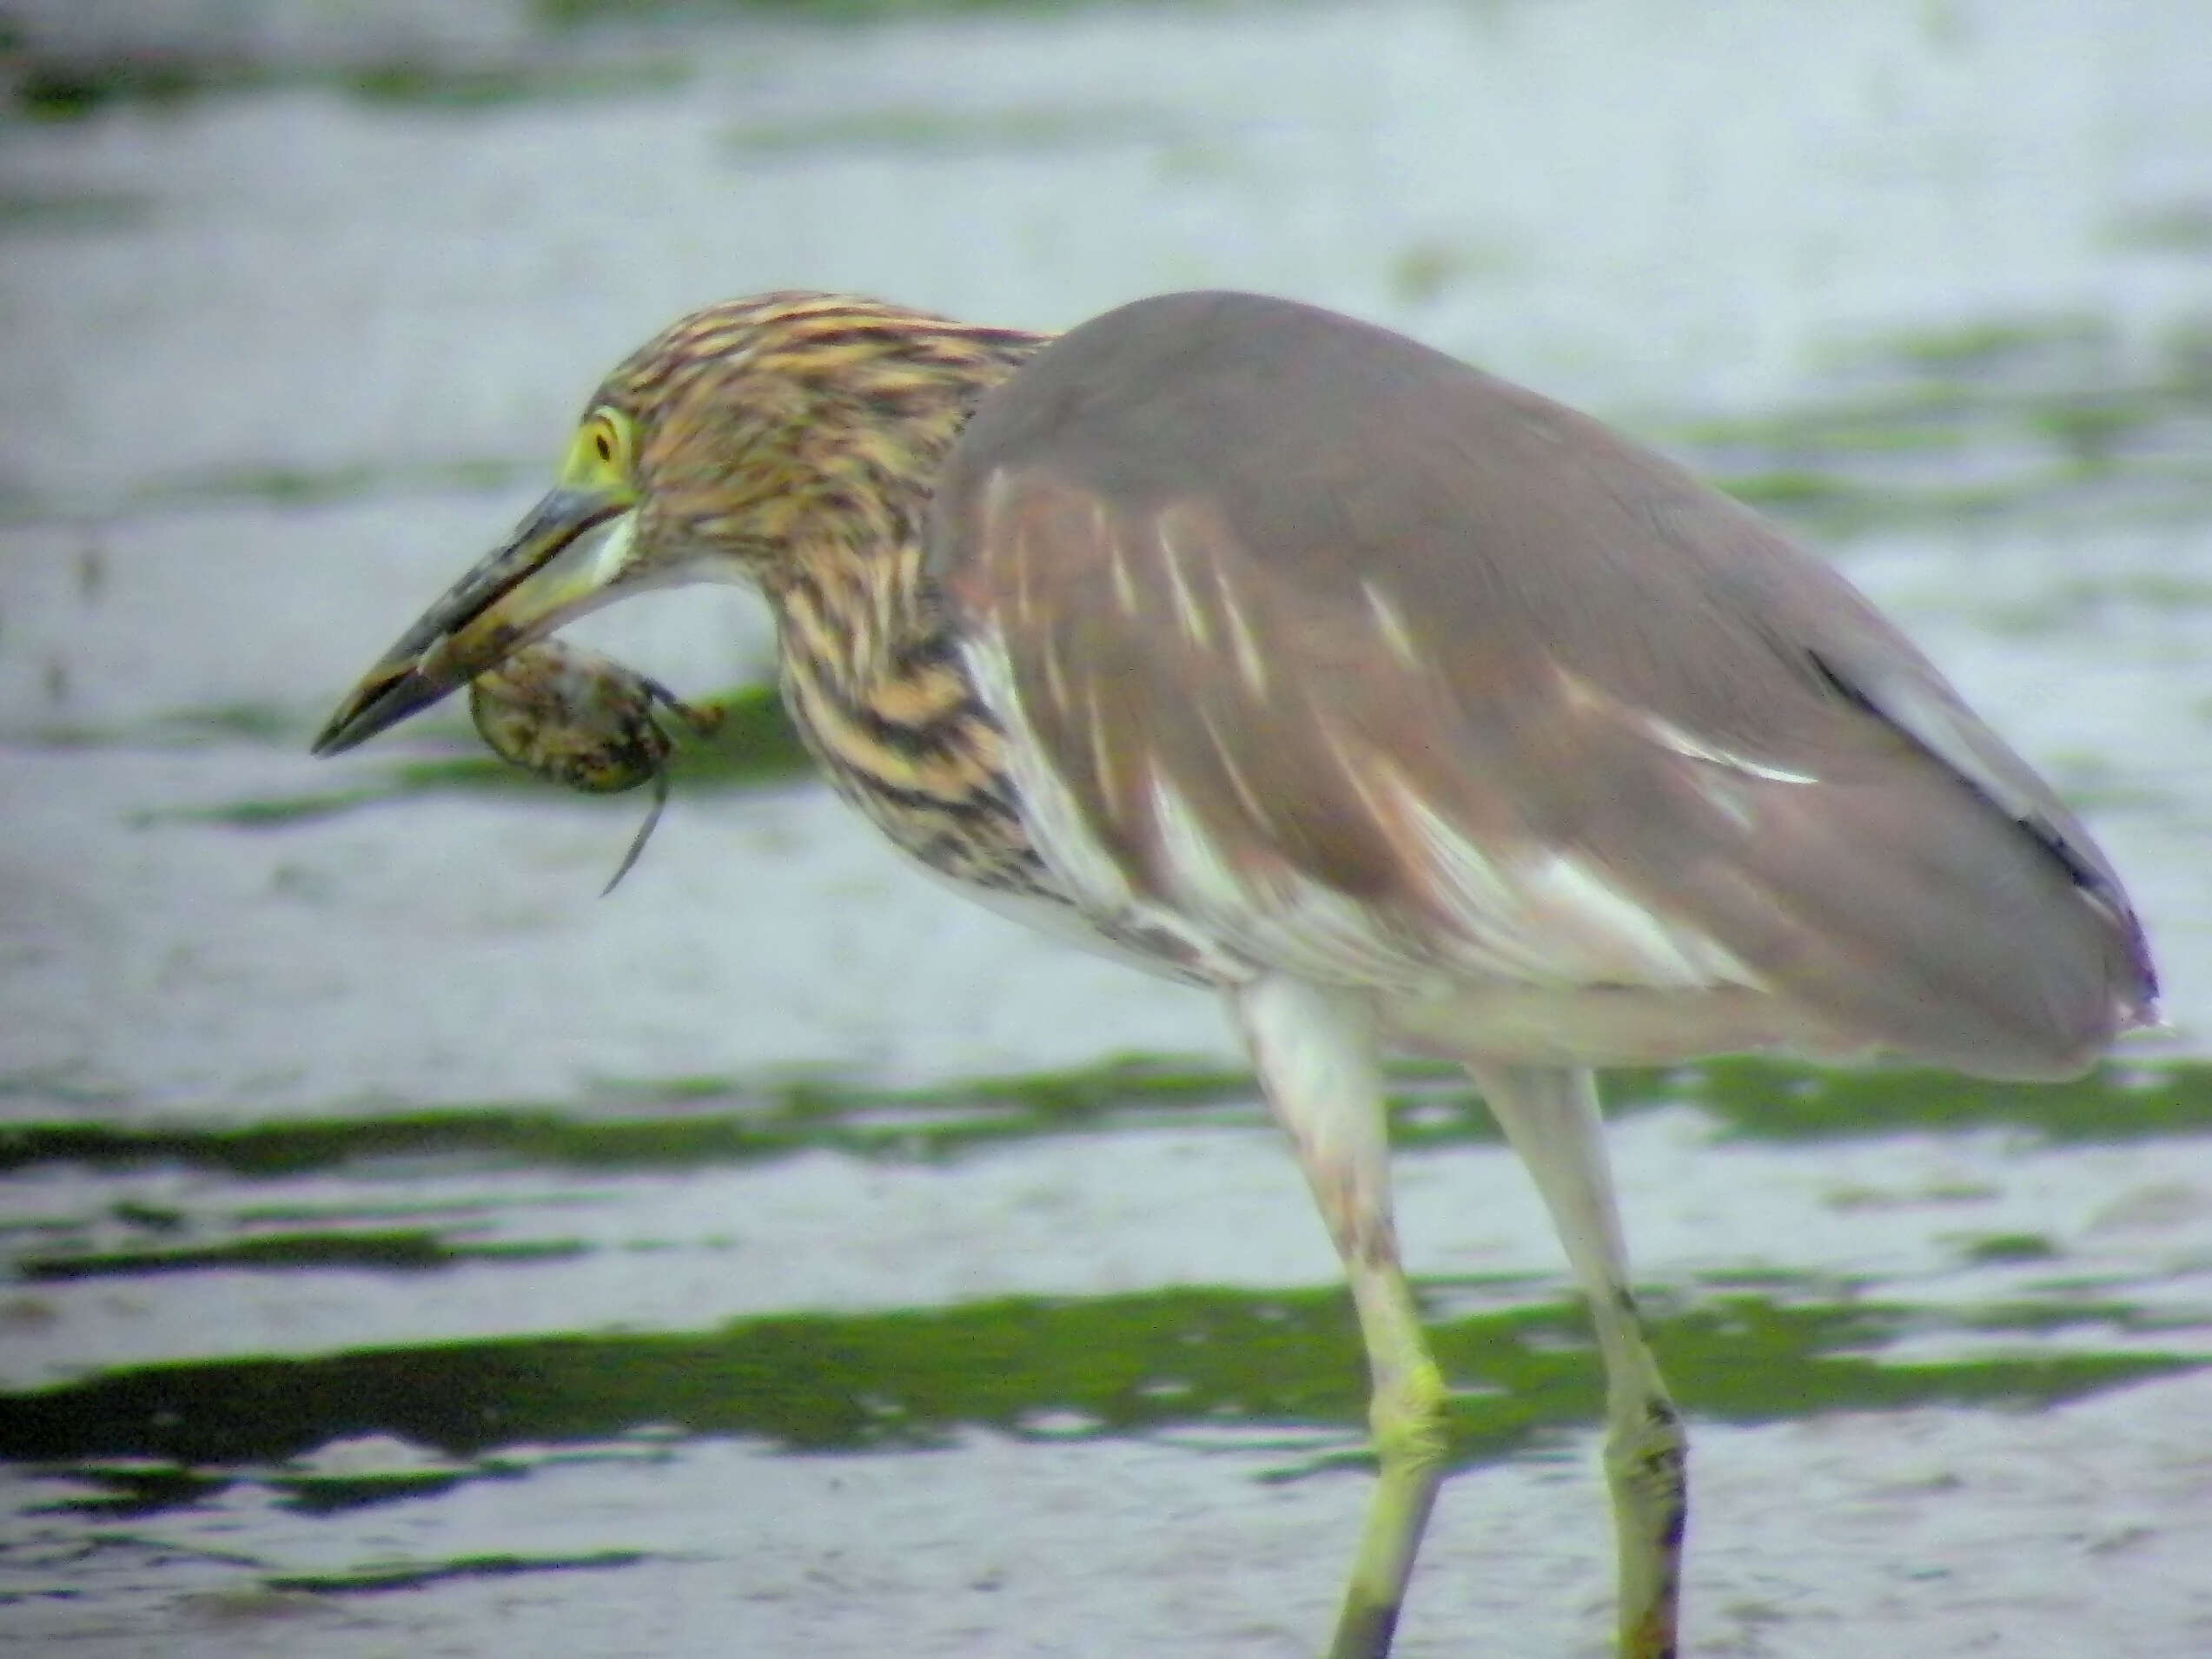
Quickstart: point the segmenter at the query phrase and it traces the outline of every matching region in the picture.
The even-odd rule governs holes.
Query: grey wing
[[[1254,960],[1346,979],[1459,977],[1546,986],[1749,986],[1782,995],[1852,1035],[1975,1072],[2036,1074],[2076,1068],[2149,1004],[2142,936],[2103,856],[2057,799],[1849,585],[1713,491],[1583,418],[1374,330],[1240,296],[1183,296],[1184,312],[1116,338],[1115,315],[1067,337],[980,412],[942,493],[930,558],[944,590],[999,654],[1012,696],[1087,831],[1133,893],[1202,922]]]

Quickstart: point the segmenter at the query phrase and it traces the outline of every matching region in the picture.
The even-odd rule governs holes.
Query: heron
[[[964,322],[853,296],[785,291],[715,305],[679,321],[619,364],[589,399],[552,490],[366,672],[316,740],[326,755],[361,743],[595,607],[671,584],[737,582],[763,594],[775,622],[779,691],[833,787],[911,858],[991,906],[1222,997],[1341,1259],[1368,1365],[1374,1480],[1328,1655],[1386,1656],[1447,1460],[1447,1385],[1426,1339],[1394,1226],[1382,1057],[1404,1051],[1461,1064],[1540,1191],[1591,1317],[1606,1382],[1604,1464],[1616,1530],[1618,1651],[1626,1659],[1676,1655],[1687,1490],[1685,1430],[1641,1324],[1602,1134],[1596,1069],[1763,1051],[1840,1062],[1887,1055],[2000,1081],[2069,1078],[2156,1015],[2146,935],[2110,863],[2059,796],[1865,597],[1750,509],[1599,421],[1388,330],[1292,301],[1217,291],[1141,299],[1056,336]]]

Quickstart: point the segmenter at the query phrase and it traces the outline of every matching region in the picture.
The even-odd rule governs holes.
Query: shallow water
[[[2186,3],[1521,4],[1117,8],[819,29],[749,20],[566,31],[506,5],[428,9],[414,43],[226,6],[195,31],[211,89],[0,127],[0,1632],[82,1653],[1301,1653],[1319,1639],[1364,1496],[1359,1360],[1327,1244],[1206,1000],[1030,937],[912,876],[792,765],[787,738],[758,718],[679,774],[667,820],[619,893],[597,899],[643,811],[493,778],[455,714],[328,763],[301,750],[342,687],[533,495],[584,393],[616,355],[690,304],[775,285],[852,288],[971,316],[1052,327],[1156,288],[1211,283],[1293,293],[1396,324],[1666,442],[1818,540],[2083,806],[2136,890],[2167,971],[2171,1028],[2083,1085],[2039,1092],[1730,1063],[1615,1080],[1616,1155],[1632,1239],[1696,1445],[1691,1651],[2188,1655],[2212,1649],[2212,953],[2202,837],[2212,819],[2212,691],[2199,645],[2212,578],[2212,73]],[[1598,1371],[1528,1185],[1450,1078],[1401,1075],[1402,1228],[1453,1379],[1457,1459],[1402,1630],[1403,1653],[1604,1651],[1611,1567],[1593,1442]],[[732,594],[647,599],[583,631],[690,695],[758,677],[765,626]]]

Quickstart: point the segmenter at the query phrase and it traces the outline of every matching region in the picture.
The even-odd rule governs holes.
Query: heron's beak
[[[618,596],[634,532],[633,501],[619,492],[565,486],[554,489],[532,509],[507,543],[480,562],[408,629],[344,698],[313,744],[313,753],[324,756],[348,750],[434,704],[458,686],[495,666],[509,654]]]

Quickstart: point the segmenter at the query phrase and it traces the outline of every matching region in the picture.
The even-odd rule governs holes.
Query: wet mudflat
[[[457,710],[335,763],[301,751],[350,677],[535,494],[589,386],[619,353],[691,304],[773,286],[847,287],[973,316],[1053,327],[1147,291],[1210,283],[1289,292],[1384,320],[1634,426],[1815,537],[2088,811],[2149,915],[2175,1027],[2079,1085],[2042,1091],[1730,1062],[1615,1080],[1616,1161],[1659,1348],[1694,1430],[1692,1652],[2194,1655],[2212,1646],[2212,83],[2188,4],[1712,6],[1687,15],[1596,0],[1567,5],[1080,9],[828,27],[698,9],[640,29],[486,3],[403,52],[382,36],[242,38],[138,80],[36,77],[0,134],[0,1636],[78,1654],[1300,1654],[1326,1626],[1365,1491],[1360,1358],[1326,1242],[1206,1000],[1030,937],[911,874],[805,777],[758,684],[765,625],[734,594],[646,599],[579,631],[690,696],[738,699],[722,734],[681,756],[667,819],[619,891],[599,900],[645,803],[581,801],[496,769]],[[1417,1067],[1399,1074],[1403,1232],[1452,1378],[1457,1457],[1402,1633],[1405,1653],[1605,1651],[1611,1553],[1593,1444],[1599,1372],[1535,1198],[1459,1083]]]

